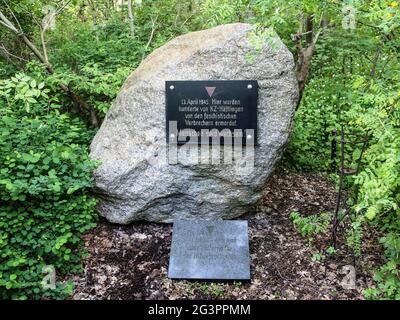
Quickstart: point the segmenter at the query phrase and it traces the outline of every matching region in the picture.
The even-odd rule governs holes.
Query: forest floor
[[[363,289],[373,286],[372,273],[381,263],[382,248],[376,239],[380,236],[371,230],[366,230],[361,257],[355,258],[351,250],[346,246],[343,232],[339,232],[338,249],[336,255],[327,255],[326,250],[330,245],[329,234],[315,236],[312,241],[301,237],[294,227],[290,217],[292,210],[307,215],[333,211],[336,195],[334,185],[324,177],[319,175],[289,174],[282,175],[276,174],[270,178],[262,200],[252,213],[240,218],[248,220],[251,261],[251,282],[214,283],[170,280],[167,276],[172,230],[172,225],[140,222],[124,226],[110,224],[103,220],[99,222],[98,226],[83,237],[89,254],[84,263],[86,272],[73,278],[75,289],[72,299],[314,299],[363,299]],[[356,272],[356,289],[345,289],[341,284],[347,273],[344,266],[354,265]],[[321,260],[315,259],[318,253]]]

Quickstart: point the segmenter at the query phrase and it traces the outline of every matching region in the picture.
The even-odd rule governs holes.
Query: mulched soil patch
[[[297,211],[303,215],[316,214],[322,212],[333,212],[336,195],[333,184],[321,175],[286,174],[272,176],[265,190],[265,196],[252,213],[240,218],[248,220],[252,271],[251,282],[245,283],[236,282],[220,283],[181,281],[167,279],[167,273],[172,231],[171,225],[142,222],[124,226],[114,225],[102,220],[97,227],[84,236],[85,245],[89,254],[84,263],[85,272],[73,278],[75,289],[72,299],[239,299],[363,299],[362,292],[365,288],[373,286],[372,273],[380,264],[382,250],[377,241],[378,235],[375,231],[365,230],[367,237],[363,244],[361,257],[355,259],[351,250],[345,244],[343,232],[339,230],[339,245],[337,254],[330,256],[325,253],[330,244],[329,235],[317,235],[311,242],[299,235],[290,219],[290,212]],[[344,289],[341,283],[346,274],[343,267],[355,264],[357,277],[355,289]],[[326,257],[320,261],[313,261],[312,256],[318,252]]]

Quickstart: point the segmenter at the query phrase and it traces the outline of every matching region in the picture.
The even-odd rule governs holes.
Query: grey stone
[[[173,234],[168,274],[168,278],[179,279],[231,280],[250,280],[250,263],[249,252],[248,229],[247,221],[200,221],[178,220],[173,222]]]
[[[292,128],[292,121],[298,94],[298,86],[295,78],[293,56],[277,36],[265,43],[261,50],[254,56],[255,49],[248,40],[252,30],[251,25],[238,23],[226,25],[177,37],[150,54],[125,82],[91,145],[91,157],[101,161],[101,165],[95,172],[96,189],[101,200],[98,206],[98,212],[112,222],[125,224],[137,220],[171,222],[175,219],[228,219],[242,215],[261,198],[264,185],[287,144]],[[179,153],[180,163],[171,166],[168,162],[167,153],[165,119],[165,82],[169,80],[257,80],[259,85],[258,114],[258,145],[255,150],[255,163],[253,171],[242,170],[240,160],[231,165],[219,165],[191,164],[192,154]],[[248,57],[253,54],[254,58],[251,62]]]

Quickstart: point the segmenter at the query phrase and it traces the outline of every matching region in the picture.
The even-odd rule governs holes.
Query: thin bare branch
[[[158,16],[156,16],[155,19],[151,18],[152,24],[152,28],[150,36],[148,41],[145,47],[146,50],[150,45],[154,36],[155,29],[156,29],[155,25],[158,18]]]
[[[69,0],[67,1],[59,7],[56,11],[56,15],[57,15],[63,11],[71,2],[71,0]]]

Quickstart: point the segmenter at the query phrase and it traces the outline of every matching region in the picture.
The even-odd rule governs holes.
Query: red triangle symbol
[[[213,94],[216,88],[217,87],[205,87],[205,89],[206,89],[209,96],[210,97],[212,97]]]

